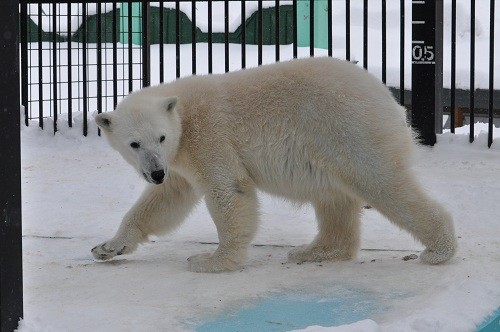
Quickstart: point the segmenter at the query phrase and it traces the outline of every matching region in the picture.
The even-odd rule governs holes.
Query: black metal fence
[[[17,48],[19,20],[17,11],[18,5],[17,1],[11,0],[4,0],[2,4],[2,11],[0,11],[0,43],[2,50],[0,54],[0,66],[2,70],[2,80],[0,80],[0,87],[2,91],[0,98],[0,123],[2,127],[0,131],[0,207],[0,268],[0,331],[13,331],[17,328],[19,320],[23,315],[22,229],[21,220],[22,209],[21,192],[21,153],[19,108],[20,102],[19,83],[19,61]]]
[[[46,117],[53,117],[52,125],[55,132],[62,123],[71,127],[77,115],[82,123],[83,135],[88,133],[88,113],[112,110],[119,100],[133,90],[193,74],[221,73],[292,58],[314,56],[332,56],[357,62],[377,76],[390,87],[397,99],[411,110],[411,61],[422,49],[416,49],[411,39],[411,21],[412,5],[426,2],[413,0],[370,0],[220,1],[108,1],[78,2],[49,0],[20,0],[21,92],[27,126],[34,118],[43,129]],[[478,120],[486,121],[489,126],[489,145],[492,141],[494,124],[500,114],[500,96],[494,89],[495,1],[489,0],[489,17],[476,17],[474,0],[444,0],[445,22],[444,50],[445,86],[443,93],[444,114],[447,119],[444,126],[454,133],[457,126],[470,123],[470,138],[474,140],[474,122]],[[476,63],[475,32],[478,20],[490,28],[481,25],[482,32],[489,35],[487,65]],[[463,80],[463,56],[457,57],[457,33],[463,45],[465,33],[470,35],[468,44],[470,57],[466,66],[470,74],[469,83]],[[466,3],[470,11],[470,20],[456,19]],[[478,90],[475,78],[479,69],[481,77],[487,72],[488,84],[482,80]]]

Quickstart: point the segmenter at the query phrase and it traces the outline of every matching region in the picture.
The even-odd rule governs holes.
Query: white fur
[[[415,145],[410,128],[406,125],[405,110],[396,103],[387,88],[367,72],[348,62],[327,58],[295,60],[227,74],[192,77],[132,93],[120,103],[115,111],[97,116],[96,121],[113,147],[151,183],[150,171],[161,167],[168,175],[161,185],[149,185],[139,200],[125,216],[121,226],[113,239],[92,249],[95,259],[105,259],[132,251],[151,234],[164,234],[180,224],[195,204],[203,197],[217,228],[220,244],[214,253],[189,257],[189,269],[200,272],[218,272],[239,268],[258,225],[258,205],[256,193],[258,189],[302,203],[309,202],[315,207],[320,231],[312,244],[292,250],[288,260],[295,262],[352,259],[359,248],[359,222],[362,203],[368,202],[398,226],[406,230],[427,247],[420,257],[430,264],[443,263],[454,255],[456,244],[451,216],[437,203],[422,191],[409,165]],[[131,149],[130,142],[140,142],[140,149]],[[158,142],[163,134],[166,141]]]

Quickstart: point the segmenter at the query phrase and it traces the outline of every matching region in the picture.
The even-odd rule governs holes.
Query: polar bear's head
[[[161,184],[166,177],[169,162],[175,155],[178,148],[181,132],[180,119],[175,109],[177,102],[177,97],[146,96],[139,93],[130,95],[119,104],[115,111],[98,114],[95,118],[96,123],[104,133],[110,145],[120,153],[126,161],[132,165],[148,182],[155,184]]]

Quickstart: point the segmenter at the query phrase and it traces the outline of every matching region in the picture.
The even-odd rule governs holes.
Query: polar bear
[[[289,253],[288,261],[297,262],[352,259],[356,255],[360,241],[360,214],[363,203],[367,202],[427,247],[420,256],[423,261],[432,264],[444,263],[455,254],[456,244],[452,219],[443,207],[424,193],[410,167],[411,156],[415,146],[412,130],[407,125],[404,109],[396,103],[388,89],[368,72],[349,62],[330,58],[309,58],[288,61],[221,75],[194,76],[133,92],[122,101],[113,112],[101,113],[95,119],[111,146],[149,182],[143,194],[125,216],[115,236],[111,240],[92,248],[95,259],[104,260],[133,251],[152,234],[159,235],[174,230],[203,197],[217,229],[220,244],[214,252],[189,257],[189,269],[198,272],[230,271],[239,268],[258,226],[258,210],[257,189],[300,203],[311,203],[315,209],[319,231],[312,244],[296,248]]]

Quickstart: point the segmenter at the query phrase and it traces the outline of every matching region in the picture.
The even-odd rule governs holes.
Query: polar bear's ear
[[[168,97],[163,99],[161,105],[162,103],[162,109],[166,111],[167,112],[172,112],[175,107],[177,103],[177,97],[173,96],[174,97]]]
[[[100,113],[94,117],[96,123],[102,130],[111,131],[111,125],[112,123],[111,118],[111,114],[109,113]]]

